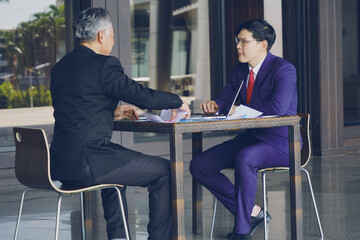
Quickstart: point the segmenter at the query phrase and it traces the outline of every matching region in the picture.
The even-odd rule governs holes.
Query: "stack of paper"
[[[177,109],[177,114],[175,118],[173,119],[171,119],[172,115],[171,113],[171,109],[166,109],[168,110],[162,110],[160,115],[161,116],[148,113],[144,113],[145,117],[149,120],[153,122],[164,123],[171,123],[178,122],[183,118],[186,116],[187,112],[182,110]]]
[[[256,110],[241,104],[240,106],[236,107],[235,112],[227,118],[228,120],[242,118],[254,118],[259,116],[262,115],[262,112]]]

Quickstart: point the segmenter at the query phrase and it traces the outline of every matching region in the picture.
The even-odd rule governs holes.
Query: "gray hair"
[[[75,36],[81,41],[90,42],[95,40],[97,35],[99,31],[103,31],[107,32],[111,28],[112,24],[108,11],[102,8],[89,8],[79,13],[77,17],[75,22],[74,27]]]

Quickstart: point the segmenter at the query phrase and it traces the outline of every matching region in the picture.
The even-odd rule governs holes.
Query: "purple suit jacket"
[[[250,103],[246,104],[246,97],[247,93],[246,84],[247,77],[249,73],[249,68],[247,63],[237,63],[233,68],[230,80],[219,96],[214,99],[219,106],[219,113],[227,113],[230,107],[238,89],[242,81],[244,81],[244,85],[241,90],[236,105],[243,104],[259,111],[263,112],[263,115],[273,115],[284,116],[297,115],[297,99],[296,76],[296,70],[294,66],[285,60],[281,58],[268,53],[260,69],[256,78]],[[274,128],[257,129],[247,130],[245,134],[251,134],[256,138],[288,154],[289,150],[288,139],[288,127],[278,127]]]

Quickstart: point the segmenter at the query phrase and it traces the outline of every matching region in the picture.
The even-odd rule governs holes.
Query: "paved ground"
[[[360,240],[360,230],[358,226],[360,222],[360,210],[359,206],[360,198],[360,150],[345,155],[320,158],[314,156],[307,167],[310,173],[326,240]],[[34,240],[45,240],[52,239],[55,222],[56,194],[38,193],[29,193],[25,203],[22,223],[20,227],[19,239]],[[7,152],[0,152],[0,240],[12,239],[20,197],[24,187],[16,180],[14,172],[14,154],[10,146]],[[273,218],[270,227],[270,240],[290,240],[289,185],[287,172],[280,174],[269,174],[267,178],[269,211]],[[53,122],[51,106],[41,108],[0,110],[0,144],[9,142],[12,138],[12,126],[19,126],[40,125],[50,128],[47,132],[51,132]],[[147,239],[146,227],[148,220],[147,192],[145,188],[129,187],[127,196],[129,205],[129,224],[133,240],[142,240]],[[185,163],[184,168],[185,180],[186,240],[202,240],[209,239],[209,234],[213,203],[213,198],[209,192],[204,189],[204,207],[203,220],[204,234],[192,234],[191,219],[191,177],[187,169],[191,158],[191,154],[184,154]],[[79,209],[78,197],[64,198],[60,230],[60,239],[80,240]],[[303,213],[304,218],[303,240],[321,239],[320,237],[308,187],[303,175]],[[222,239],[233,228],[233,218],[229,212],[220,206],[217,214],[214,239]],[[105,223],[103,219],[100,198],[96,197],[97,204],[93,205],[94,223],[94,234],[91,239],[96,240],[106,240]],[[259,177],[256,203],[262,204],[261,181]],[[253,240],[263,239],[263,228],[259,228],[253,236]],[[226,174],[232,179],[234,174],[229,170]],[[150,142],[145,144],[154,145]]]
[[[360,197],[360,173],[359,168],[360,152],[325,158],[313,158],[307,168],[310,172],[326,240],[355,240],[360,239],[360,230],[358,226],[360,222],[360,211],[359,207]],[[35,240],[47,240],[53,238],[53,231],[55,224],[56,194],[30,193],[25,204],[23,221],[20,228],[19,239]],[[268,174],[268,191],[269,211],[273,218],[270,227],[270,240],[290,240],[289,188],[288,179],[288,173]],[[13,169],[0,171],[0,240],[12,239],[21,192],[24,188],[14,179]],[[136,187],[128,188],[129,218],[132,240],[142,240],[147,239],[146,227],[148,220],[148,214],[147,193],[146,189]],[[212,197],[205,189],[204,194],[204,234],[191,234],[191,178],[187,170],[190,155],[185,155],[185,175],[186,239],[193,240],[202,240],[209,239],[209,235],[213,201]],[[77,197],[65,198],[61,218],[60,239],[80,239],[79,224],[79,205]],[[319,232],[309,190],[304,177],[303,182],[303,211],[304,221],[303,240],[320,239]],[[233,217],[221,205],[216,218],[215,233],[215,239],[223,239],[227,232],[231,231],[233,224]],[[104,221],[102,217],[101,203],[98,198],[98,204],[93,206],[95,226],[93,240],[106,240]],[[253,240],[263,239],[263,229],[261,226],[253,236]],[[261,187],[261,182],[259,177],[257,198],[256,202],[261,204],[262,200]],[[7,153],[9,161],[13,158],[13,154]],[[232,179],[232,172],[228,171],[227,175]],[[0,158],[5,158],[5,154],[0,154]]]

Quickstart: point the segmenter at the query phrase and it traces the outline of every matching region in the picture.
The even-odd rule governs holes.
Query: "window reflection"
[[[48,0],[48,5],[38,5],[32,2],[32,10],[28,10],[29,1],[15,0],[7,2],[1,2],[1,15],[5,16],[10,15],[6,18],[1,20],[3,23],[0,28],[0,109],[26,107],[47,106],[51,105],[51,99],[49,90],[50,82],[50,72],[51,68],[65,53],[65,32],[64,1]],[[16,20],[9,17],[9,16],[15,12],[29,15],[28,20],[15,22]]]
[[[343,37],[343,75],[344,107],[344,125],[360,125],[360,55],[359,38],[360,14],[359,16],[360,5],[359,1],[355,0],[342,1],[343,21],[343,29],[342,33]]]
[[[148,87],[149,65],[149,1],[144,3],[140,3],[133,5],[132,14],[132,35],[131,42],[132,50],[131,48],[132,60],[132,77],[137,79],[143,83]]]
[[[200,102],[210,99],[209,39],[208,0],[130,0],[131,10],[131,26],[132,34],[131,38],[132,48],[132,78],[149,87],[178,94],[190,107],[194,112],[200,112],[199,106]],[[134,142],[154,141],[169,140],[167,135],[141,133],[134,135]],[[145,136],[149,136],[149,140],[146,140]]]
[[[206,0],[189,0],[185,1],[181,0],[160,0],[156,1],[144,0],[131,0],[132,20],[132,77],[143,84],[156,89],[173,92],[181,96],[184,101],[191,105],[197,99],[209,100],[210,96],[209,61],[208,53],[209,49],[208,32],[208,18],[207,13],[208,9]],[[199,21],[202,21],[202,28],[199,27]]]
[[[5,151],[13,151],[14,141],[12,131],[12,126],[40,126],[46,130],[50,141],[51,139],[53,124],[51,102],[51,98],[49,89],[51,68],[59,59],[65,55],[65,33],[64,0],[44,0],[40,1],[18,0],[0,1],[0,112],[0,152]],[[39,110],[38,106],[50,106]]]

